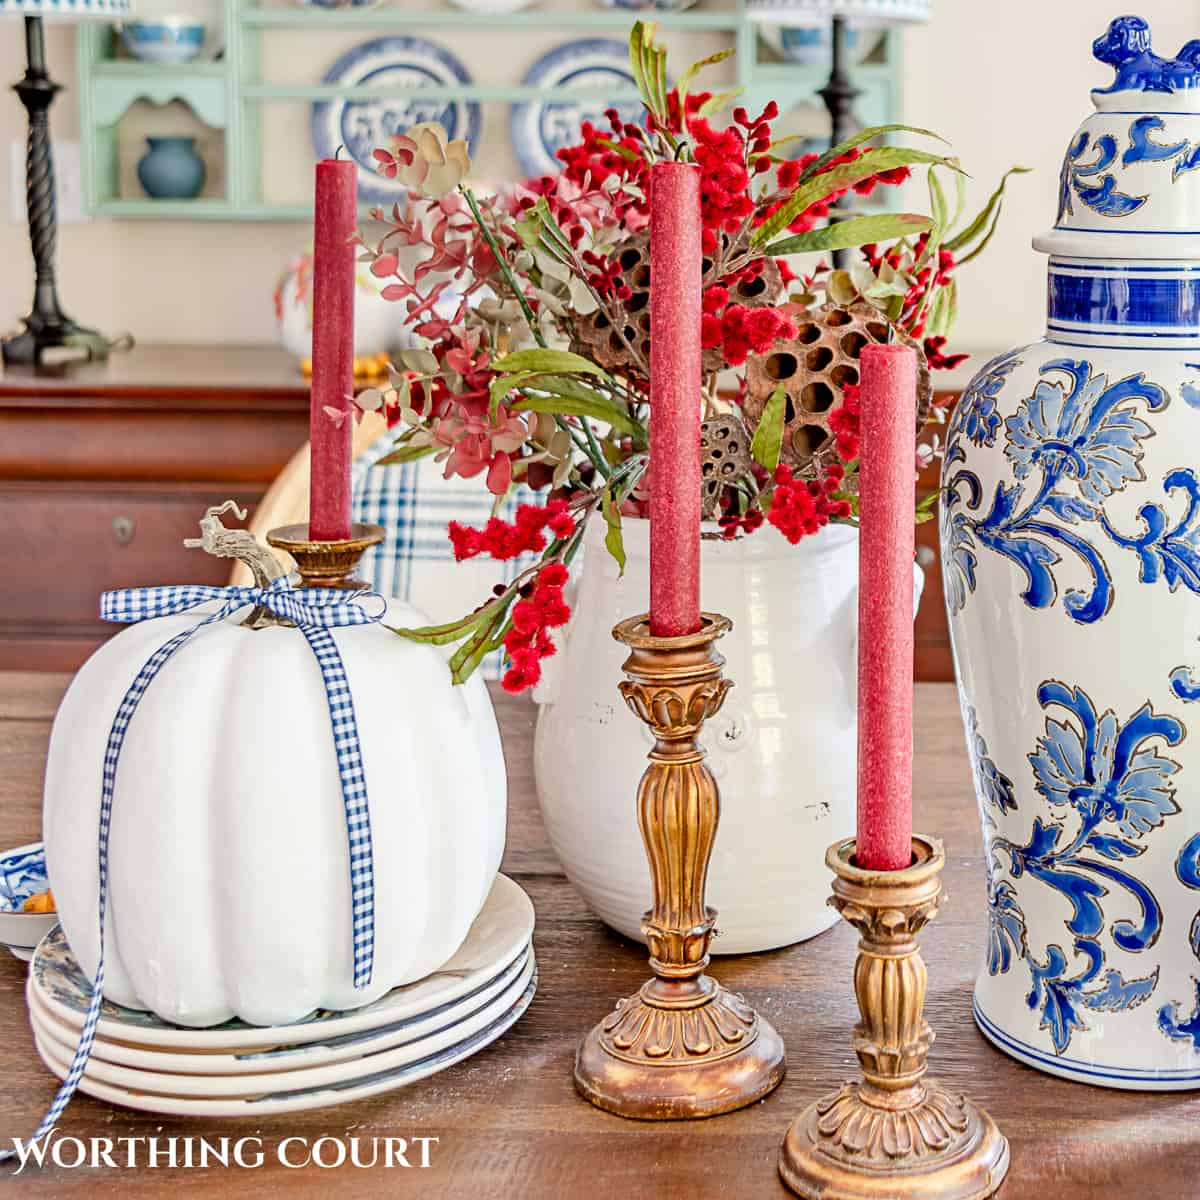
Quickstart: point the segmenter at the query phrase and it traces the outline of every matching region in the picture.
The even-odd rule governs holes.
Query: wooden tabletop
[[[788,1124],[806,1103],[855,1074],[848,1034],[855,1015],[850,978],[854,936],[844,924],[803,945],[759,955],[715,960],[713,974],[740,991],[779,1030],[788,1048],[788,1075],[777,1092],[748,1109],[707,1121],[655,1124],[628,1122],[593,1109],[572,1090],[572,1061],[578,1040],[618,997],[634,991],[647,975],[644,949],[606,930],[587,910],[561,872],[544,833],[533,792],[531,752],[535,711],[529,703],[496,693],[510,775],[510,826],[504,869],[528,891],[536,907],[540,989],[529,1011],[507,1035],[476,1057],[405,1090],[346,1106],[249,1123],[152,1117],[76,1097],[59,1128],[74,1137],[260,1137],[266,1154],[261,1168],[27,1170],[18,1181],[22,1196],[153,1196],[185,1187],[189,1195],[412,1196],[569,1200],[787,1197],[776,1175],[777,1149]],[[918,829],[946,840],[948,904],[923,939],[931,986],[926,1012],[938,1036],[931,1058],[932,1073],[988,1108],[1012,1142],[1012,1167],[1002,1200],[1182,1199],[1200,1193],[1200,1097],[1093,1089],[1042,1075],[995,1052],[977,1032],[970,1017],[970,987],[983,950],[983,889],[979,839],[956,702],[950,684],[918,685],[916,809]],[[40,789],[50,721],[67,679],[61,675],[0,674],[0,847],[39,838]],[[34,1052],[23,1000],[25,965],[3,955],[0,967],[0,1145],[31,1133],[57,1086]],[[322,1137],[436,1137],[429,1170],[287,1169],[274,1154],[284,1137]]]

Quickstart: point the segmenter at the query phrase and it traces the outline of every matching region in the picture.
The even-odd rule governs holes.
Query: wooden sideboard
[[[182,546],[183,538],[198,534],[197,520],[207,506],[230,498],[253,508],[283,465],[307,437],[308,394],[305,382],[282,351],[271,347],[146,346],[99,364],[26,372],[9,369],[0,386],[0,669],[73,670],[114,629],[98,620],[97,596],[107,588],[181,582],[224,583],[230,565]]]
[[[307,436],[308,388],[289,358],[277,347],[141,346],[106,363],[28,372],[12,370],[0,378],[0,670],[73,670],[113,629],[97,619],[97,595],[108,588],[183,582],[224,583],[229,565],[182,546],[207,506],[231,498],[252,509],[278,472]],[[925,593],[917,623],[917,679],[950,680],[952,669],[936,550],[936,521],[918,526],[918,558],[926,573]],[[935,466],[920,481],[922,492],[937,487]]]

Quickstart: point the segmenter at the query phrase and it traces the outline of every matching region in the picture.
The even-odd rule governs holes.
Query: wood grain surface
[[[642,948],[606,930],[588,911],[560,871],[542,826],[532,786],[533,707],[496,692],[510,775],[510,823],[505,868],[528,891],[536,907],[540,989],[527,1015],[496,1044],[465,1063],[405,1090],[344,1107],[249,1122],[156,1118],[77,1097],[62,1123],[63,1134],[78,1137],[261,1136],[266,1160],[260,1169],[30,1169],[14,1181],[0,1171],[0,1184],[23,1196],[370,1196],[469,1197],[563,1200],[787,1197],[776,1175],[776,1152],[788,1124],[804,1104],[853,1075],[852,931],[842,924],[804,945],[753,956],[715,959],[713,974],[745,995],[780,1030],[789,1051],[789,1074],[777,1092],[747,1110],[704,1121],[656,1125],[625,1121],[589,1107],[572,1090],[571,1069],[577,1041],[619,996],[633,991],[647,975]],[[939,1036],[931,1055],[931,1072],[987,1107],[1011,1140],[1013,1166],[1001,1197],[1040,1200],[1182,1200],[1200,1195],[1200,1097],[1096,1090],[1039,1074],[997,1053],[978,1034],[970,1017],[970,989],[983,949],[983,869],[957,705],[950,684],[918,684],[916,825],[946,840],[948,904],[922,940],[930,974],[929,1018]],[[40,788],[50,721],[66,676],[0,673],[0,847],[39,837]],[[30,1135],[56,1086],[34,1053],[23,1001],[25,966],[6,956],[0,958],[0,1140]],[[436,1137],[429,1170],[287,1168],[274,1155],[282,1138]],[[614,797],[634,820],[633,797]],[[731,805],[722,819],[739,819]]]

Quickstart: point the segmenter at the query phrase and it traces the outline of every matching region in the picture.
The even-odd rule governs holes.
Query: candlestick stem
[[[623,621],[613,635],[631,649],[619,689],[632,711],[650,726],[656,740],[638,791],[639,824],[650,866],[653,904],[642,920],[654,976],[589,1033],[576,1055],[575,1082],[582,1095],[599,1107],[629,1118],[668,1119],[711,1116],[747,1105],[770,1091],[782,1080],[785,1068],[783,1045],[776,1031],[739,997],[705,974],[716,912],[705,904],[706,876],[719,818],[719,792],[696,739],[704,721],[718,711],[731,684],[720,672],[724,662],[713,645],[731,626],[726,617],[705,613],[697,633],[671,637],[652,636],[646,615]]]
[[[856,866],[854,838],[831,845],[825,859],[835,874],[831,903],[860,934],[853,981],[861,1019],[854,1029],[853,1043],[863,1076],[807,1107],[790,1127],[781,1150],[780,1172],[787,1185],[800,1196],[817,1200],[981,1200],[999,1189],[1009,1166],[1009,1144],[988,1114],[961,1094],[953,1094],[926,1077],[926,1059],[935,1036],[922,1014],[928,977],[917,940],[918,931],[938,912],[945,855],[939,841],[914,835],[912,865],[897,871],[871,871]]]

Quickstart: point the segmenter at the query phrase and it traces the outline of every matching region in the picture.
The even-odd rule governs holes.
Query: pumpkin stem
[[[232,511],[238,519],[245,520],[248,513],[232,500],[226,500],[223,504],[209,508],[200,520],[201,537],[184,539],[183,545],[188,548],[201,548],[215,557],[234,558],[244,563],[252,573],[256,587],[266,588],[285,572],[272,552],[260,544],[248,529],[227,529],[219,518],[225,513]],[[253,629],[286,624],[261,606],[256,606],[242,624]]]

